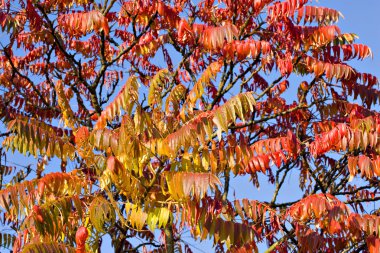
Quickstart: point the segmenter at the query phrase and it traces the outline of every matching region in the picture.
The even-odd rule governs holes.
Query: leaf
[[[163,69],[159,71],[158,71],[151,81],[149,87],[148,100],[148,104],[153,108],[156,104],[160,109],[162,100],[161,95],[166,83],[167,83],[167,79],[169,75],[169,73],[167,69]]]
[[[227,244],[227,248],[230,248],[231,245],[243,245],[248,242],[253,244],[253,250],[257,253],[258,251],[257,247],[254,244],[254,232],[252,228],[244,224],[239,223],[231,221],[226,221],[220,218],[216,218],[214,219],[207,219],[202,230],[202,234],[201,238],[206,239],[208,234],[209,237],[214,236],[215,240],[213,241],[220,241]]]
[[[69,103],[69,100],[67,99],[63,89],[63,85],[61,80],[58,80],[56,84],[55,85],[55,89],[57,96],[58,100],[58,104],[61,110],[63,119],[64,119],[65,125],[66,126],[73,129],[76,124],[74,116],[74,114]]]
[[[316,77],[323,75],[321,74],[326,74],[326,77],[330,80],[335,77],[337,79],[350,79],[352,75],[355,75],[355,71],[350,66],[343,64],[336,64],[326,63],[321,61],[315,60],[315,59],[311,57],[307,57],[306,60],[306,64],[308,67],[310,72],[313,72]]]
[[[153,57],[157,52],[157,51],[163,44],[167,43],[169,39],[168,38],[167,33],[166,35],[158,36],[158,38],[152,38],[149,32],[145,37],[145,38],[140,39],[139,43],[131,49],[131,52],[137,56]],[[128,49],[128,44],[123,43],[119,48],[119,53],[124,51]]]
[[[261,55],[261,54],[266,55],[270,54],[271,50],[270,43],[266,41],[261,41],[249,40],[239,41],[235,40],[230,43],[226,43],[223,48],[223,53],[227,59],[231,59],[232,60],[236,58],[240,61],[248,57],[250,57],[254,59]]]
[[[290,134],[285,137],[272,138],[260,140],[251,145],[250,149],[255,153],[258,155],[260,155],[264,154],[269,155],[272,153],[274,154],[280,152],[287,152],[292,155],[296,154],[299,147],[299,144],[296,138],[294,137],[292,132],[290,132]]]
[[[330,26],[308,27],[305,28],[301,27],[297,27],[296,32],[297,30],[300,34],[301,32],[305,38],[302,42],[302,43],[308,51],[310,47],[317,48],[328,45],[329,43],[334,41],[339,40],[343,37],[348,37],[348,35],[341,34],[340,28],[338,26],[332,25],[328,25]]]
[[[173,199],[178,200],[182,200],[193,197],[196,199],[202,199],[207,192],[209,188],[215,189],[217,185],[222,185],[218,178],[214,175],[209,173],[203,173],[181,172],[166,172],[165,175],[168,186],[169,193]]]
[[[168,156],[172,156],[182,147],[188,148],[192,144],[205,141],[211,139],[213,130],[213,123],[217,128],[217,134],[220,140],[221,138],[222,131],[226,131],[226,125],[228,126],[236,121],[238,117],[243,117],[241,120],[245,121],[251,111],[256,103],[252,93],[248,92],[246,93],[242,93],[230,99],[228,102],[212,111],[208,111],[201,113],[183,125],[175,132],[170,134],[163,139],[158,152],[159,152]],[[197,132],[197,136],[193,134]]]
[[[116,157],[110,156],[107,160],[107,169],[103,173],[99,179],[101,189],[108,189],[111,184],[113,184],[120,190],[122,194],[130,198],[134,199],[138,198],[144,191],[144,189],[139,179],[134,176],[130,170],[126,169],[123,163],[119,161]]]
[[[353,235],[360,235],[363,231],[367,236],[372,237],[370,236],[375,236],[378,238],[380,234],[379,227],[380,221],[380,217],[375,215],[366,214],[362,215],[360,215],[356,213],[352,213],[347,219],[348,226],[350,231]]]
[[[114,100],[103,110],[94,128],[95,129],[102,129],[106,127],[107,120],[112,120],[115,116],[120,115],[122,108],[130,116],[134,105],[137,101],[138,97],[138,83],[136,77],[132,76],[128,80]]]
[[[76,233],[75,240],[77,245],[76,252],[77,253],[86,253],[85,247],[85,243],[88,236],[88,229],[82,226],[80,227],[79,227]]]
[[[378,253],[380,248],[380,238],[378,238],[374,236],[368,236],[366,242],[367,242],[367,246],[369,251],[369,253]]]
[[[304,6],[300,8],[298,8],[298,13],[297,17],[296,22],[299,23],[303,20],[303,24],[310,23],[314,21],[316,21],[319,23],[327,23],[336,22],[340,19],[339,18],[344,16],[338,11],[333,9],[332,9],[324,7],[312,6]],[[295,19],[295,15],[293,15],[293,19]]]
[[[168,223],[171,216],[171,213],[169,209],[164,207],[152,207],[148,209],[148,215],[147,220],[146,222],[150,230],[153,231],[157,228],[165,228]]]
[[[347,150],[353,151],[358,149],[365,150],[370,144],[370,147],[377,147],[378,143],[377,138],[377,133],[375,130],[375,126],[370,129],[354,129],[350,128],[347,124],[341,123],[335,127],[329,131],[328,131],[316,136],[314,141],[310,143],[309,147],[311,154],[315,156],[315,157],[325,153],[331,150],[339,151],[349,149]]]
[[[5,248],[9,248],[13,245],[16,238],[13,234],[5,233],[0,233],[0,245]]]
[[[103,31],[106,37],[109,35],[109,30],[108,21],[106,17],[100,12],[96,10],[85,12],[79,12],[67,14],[60,15],[58,18],[58,22],[61,29],[71,36],[77,37],[85,35],[90,32],[93,31],[99,32]]]
[[[287,0],[283,2],[277,2],[272,5],[268,6],[267,10],[268,16],[270,22],[281,18],[284,17],[294,16],[295,11],[302,8],[304,4],[305,4],[309,1],[307,0]]]
[[[110,227],[115,223],[116,219],[116,214],[114,209],[110,202],[103,197],[99,196],[93,199],[90,205],[89,210],[89,215],[91,223],[97,231],[104,232],[106,232],[108,229]]]
[[[35,243],[29,244],[24,247],[21,252],[24,253],[76,253],[75,248],[62,244],[54,242],[43,242],[39,243]]]
[[[245,169],[247,173],[251,173],[262,172],[265,174],[267,169],[271,168],[270,167],[269,162],[270,162],[269,155],[260,155],[252,157],[249,161],[248,164]]]
[[[230,253],[247,253],[258,252],[258,247],[257,249],[256,243],[252,242],[253,243],[247,243],[242,246],[236,246],[232,247],[227,251]]]
[[[6,176],[10,175],[15,172],[16,168],[17,167],[7,166],[0,164],[0,175],[4,178]]]
[[[80,194],[83,188],[82,180],[76,176],[65,173],[50,173],[41,178],[16,184],[5,188],[0,191],[0,206],[6,210],[12,218],[16,220],[18,215],[25,216],[28,208],[31,209],[39,199],[47,199],[51,196],[55,196],[55,198],[59,198],[61,196],[71,196]],[[42,192],[38,189],[38,185],[44,184],[44,191]]]
[[[164,4],[163,2],[159,1],[157,6],[157,10],[158,14],[162,17],[163,23],[166,26],[171,28],[176,27],[177,27],[180,21],[179,15],[178,15],[177,11],[170,7]]]
[[[209,26],[194,24],[192,29],[199,38],[199,43],[203,46],[205,50],[220,50],[226,42],[230,42],[238,36],[239,31],[232,23],[227,23],[223,25],[218,27]]]
[[[180,102],[184,100],[186,96],[186,91],[187,91],[186,87],[182,84],[179,84],[174,87],[173,88],[166,99],[165,104],[165,110],[166,114],[168,114],[172,111],[174,115],[177,115],[179,111],[180,106]]]
[[[138,230],[142,230],[142,229],[144,226],[148,217],[148,214],[138,205],[137,205],[130,203],[126,203],[125,206],[125,211],[128,217],[128,221],[131,223],[132,227],[137,229]]]
[[[354,44],[350,45],[342,45],[341,47],[344,55],[343,60],[347,61],[357,57],[357,58],[362,60],[366,58],[367,57],[373,57],[372,51],[371,50],[367,45],[359,44]]]
[[[380,99],[380,93],[377,89],[372,87],[379,84],[377,77],[363,73],[358,73],[354,76],[350,76],[352,78],[342,81],[342,87],[349,96],[354,96],[355,100],[359,96],[367,107],[369,110],[371,106],[379,103]],[[364,84],[360,84],[361,80]]]
[[[36,157],[37,154],[46,155],[49,157],[57,156],[63,160],[67,160],[67,158],[73,159],[74,155],[74,148],[72,144],[68,142],[66,138],[57,135],[57,129],[47,124],[32,118],[31,120],[15,119],[8,123],[8,129],[16,134],[6,138],[3,143],[4,146],[13,150],[17,149],[22,153],[26,154],[28,152]],[[62,129],[59,130],[63,133]]]
[[[184,108],[188,107],[189,111],[191,112],[193,111],[193,107],[195,107],[197,100],[201,98],[204,92],[206,87],[210,85],[208,84],[217,77],[216,76],[220,70],[222,66],[221,62],[212,62],[202,74],[201,76],[195,84],[193,88],[189,92],[187,96],[187,100],[186,103],[188,103],[182,107]]]
[[[48,3],[52,6],[50,7],[55,7],[61,9],[62,9],[66,8],[71,7],[75,4],[77,5],[81,5],[88,4],[88,0],[52,0]]]
[[[264,228],[268,234],[279,230],[281,226],[280,221],[281,217],[277,214],[276,210],[273,209],[266,204],[255,200],[241,199],[243,200],[235,200],[234,205],[237,213],[242,220],[247,222],[252,221],[258,226],[260,226]],[[270,220],[271,229],[267,229],[266,225]]]
[[[50,236],[53,238],[60,235],[65,232],[66,229],[74,229],[78,224],[82,218],[84,208],[83,204],[78,195],[74,195],[70,196],[66,196],[58,197],[53,200],[48,200],[44,203],[40,205],[34,205],[31,214],[23,221],[22,227],[27,230],[32,228],[36,230],[39,234],[45,236],[45,237]],[[68,223],[74,218],[76,222]]]
[[[4,11],[0,12],[0,24],[2,32],[6,32],[5,31],[9,32],[12,30],[18,30],[21,24],[18,21],[16,17],[13,17],[10,13],[2,12]]]
[[[319,219],[323,218],[333,220],[338,220],[344,222],[348,216],[350,212],[347,206],[335,197],[330,194],[315,194],[307,197],[294,204],[287,209],[287,215],[296,220],[302,222],[313,219],[315,216],[315,219]]]

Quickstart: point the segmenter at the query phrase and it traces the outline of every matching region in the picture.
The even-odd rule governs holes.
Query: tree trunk
[[[173,223],[169,222],[166,227],[164,232],[165,232],[166,251],[168,253],[174,253],[174,238],[173,233],[172,224]]]

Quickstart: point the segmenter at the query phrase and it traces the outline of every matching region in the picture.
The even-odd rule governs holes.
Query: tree
[[[212,239],[217,252],[257,252],[257,243],[267,243],[269,252],[377,252],[380,247],[380,209],[363,204],[379,202],[380,150],[380,117],[374,106],[379,102],[378,78],[370,74],[359,72],[347,63],[354,59],[362,60],[372,55],[369,46],[355,43],[356,34],[342,33],[336,23],[341,15],[337,10],[313,6],[306,0],[285,0],[281,2],[269,0],[200,1],[196,4],[189,0],[166,1],[95,1],[79,0],[1,1],[0,24],[3,31],[0,56],[0,116],[2,123],[2,157],[14,151],[33,156],[38,162],[36,167],[12,166],[2,158],[0,201],[3,225],[11,230],[1,230],[0,245],[17,252],[95,252],[101,247],[103,236],[110,235],[115,252],[191,252],[191,248],[182,237],[187,228],[195,240]],[[229,191],[231,177],[250,177],[254,188],[267,181],[274,186],[273,197],[264,203],[254,199],[235,199]],[[283,189],[283,183],[290,173],[298,175],[302,199],[284,203],[278,196]]]

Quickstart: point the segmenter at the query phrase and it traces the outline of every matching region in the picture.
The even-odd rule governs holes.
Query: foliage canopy
[[[336,24],[342,14],[330,8],[312,6],[309,0],[241,0],[199,1],[195,4],[188,0],[164,1],[142,0],[129,1],[47,0],[0,1],[0,24],[2,31],[0,58],[0,110],[2,147],[0,203],[1,223],[11,229],[0,231],[0,246],[19,252],[97,252],[104,236],[110,235],[115,252],[191,252],[192,248],[182,237],[187,230],[195,240],[213,239],[216,252],[257,252],[257,243],[266,243],[269,252],[329,252],[358,251],[377,252],[380,247],[380,210],[363,204],[379,202],[380,150],[380,115],[374,108],[379,102],[378,79],[369,73],[361,72],[348,64],[353,60],[362,60],[373,55],[368,46],[355,43],[356,34],[342,32]],[[273,185],[273,197],[264,203],[253,198],[235,199],[229,191],[232,177],[250,177],[253,188],[264,182]],[[291,173],[297,175],[302,198],[289,202],[282,202],[279,193],[285,191],[284,182]],[[14,151],[33,156],[38,162],[35,167],[12,166],[3,159],[9,151]],[[161,231],[161,240],[156,236]]]

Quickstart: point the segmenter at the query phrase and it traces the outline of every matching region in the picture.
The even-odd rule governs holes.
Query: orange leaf
[[[88,236],[88,232],[87,228],[86,228],[82,226],[81,228],[80,226],[76,233],[75,240],[77,245],[76,252],[77,253],[85,253],[85,243]]]

